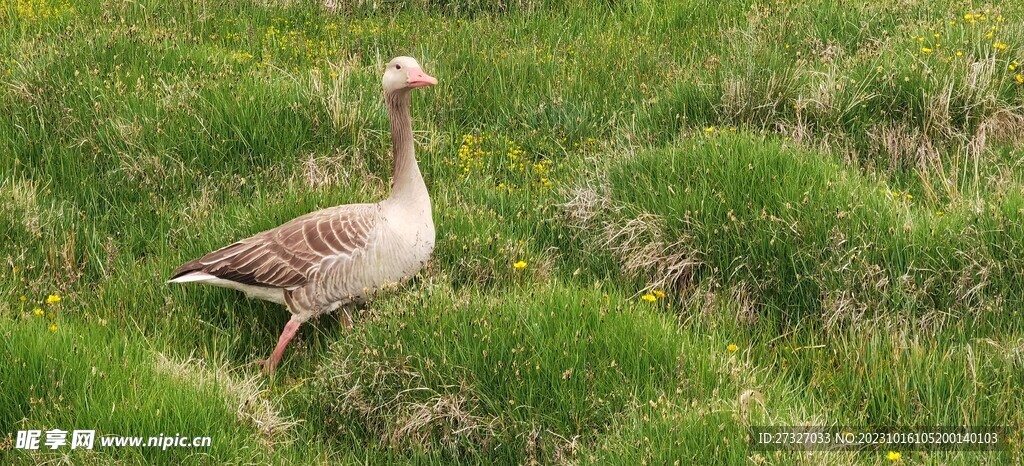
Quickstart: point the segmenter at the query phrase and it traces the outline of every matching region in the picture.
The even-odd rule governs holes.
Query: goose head
[[[420,87],[425,87],[437,84],[437,80],[424,72],[417,61],[411,57],[402,56],[392,59],[387,65],[382,80],[383,87],[386,92],[392,93]]]

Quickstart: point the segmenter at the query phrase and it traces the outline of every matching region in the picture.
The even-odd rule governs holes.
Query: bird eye
[[[401,70],[401,65],[396,64],[395,67],[396,70]]]

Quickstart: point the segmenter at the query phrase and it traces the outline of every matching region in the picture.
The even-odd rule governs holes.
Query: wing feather
[[[181,266],[175,270],[172,279],[197,271],[204,272],[222,279],[250,285],[277,288],[292,288],[301,286],[307,283],[323,261],[349,258],[356,252],[366,248],[372,239],[373,227],[378,222],[379,208],[371,204],[355,204],[326,209],[299,217],[274,229],[268,230],[215,251]]]

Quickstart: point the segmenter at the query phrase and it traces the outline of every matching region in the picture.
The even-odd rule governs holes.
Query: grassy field
[[[0,464],[1012,464],[1024,463],[1024,3],[939,0],[706,2],[497,0],[342,1],[333,13],[310,1],[0,0]],[[438,235],[434,259],[411,285],[359,308],[351,331],[330,315],[303,327],[274,378],[263,377],[251,362],[268,355],[289,316],[282,307],[210,287],[166,285],[171,270],[188,259],[321,207],[382,199],[390,186],[389,132],[379,90],[383,62],[403,54],[415,56],[441,84],[415,94],[413,110],[420,163],[432,195]],[[744,440],[749,425],[1003,425],[1010,429],[1009,450],[997,452],[754,452]],[[96,429],[98,434],[210,436],[209,448],[14,449],[17,430]]]

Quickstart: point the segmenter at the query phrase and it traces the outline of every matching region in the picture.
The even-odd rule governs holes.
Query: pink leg
[[[288,344],[294,337],[303,321],[292,319],[286,325],[280,336],[277,344],[269,359],[264,362],[264,372],[269,375],[273,374],[276,366],[280,361]]]

